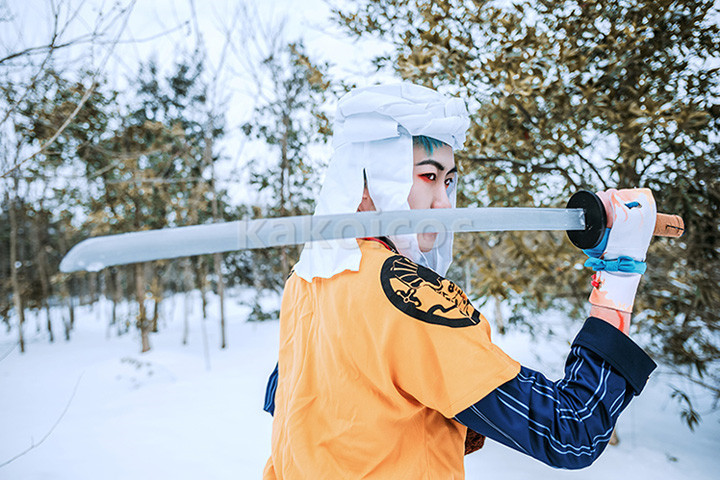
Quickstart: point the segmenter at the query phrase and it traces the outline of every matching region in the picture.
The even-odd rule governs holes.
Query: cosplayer
[[[555,382],[513,360],[491,341],[489,324],[456,285],[444,278],[452,257],[452,233],[405,235],[307,244],[285,287],[281,308],[279,363],[268,384],[265,409],[273,413],[272,452],[263,474],[265,479],[370,478],[387,479],[464,478],[463,458],[468,440],[488,437],[557,468],[581,468],[590,464],[604,450],[620,413],[643,388],[655,364],[627,335],[632,306],[654,225],[655,205],[649,190],[603,191],[602,195],[612,207],[613,224],[600,247],[587,253],[602,262],[627,255],[637,267],[635,272],[614,272],[610,266],[594,275],[590,316],[576,337],[568,355],[564,378]],[[464,103],[423,87],[404,83],[356,89],[340,99],[334,126],[334,152],[317,203],[316,216],[372,210],[382,211],[454,207],[457,176],[453,153],[462,147],[469,122]]]

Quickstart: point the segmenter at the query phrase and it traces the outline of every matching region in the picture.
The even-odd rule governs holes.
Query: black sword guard
[[[577,247],[581,249],[591,249],[597,246],[601,242],[605,232],[607,223],[607,215],[603,203],[597,195],[588,191],[581,190],[572,195],[567,204],[567,208],[572,209],[582,209],[585,213],[585,230],[568,230],[566,232],[571,242]]]

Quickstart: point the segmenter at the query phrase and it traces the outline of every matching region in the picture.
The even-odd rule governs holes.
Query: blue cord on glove
[[[606,228],[605,233],[600,243],[595,247],[591,249],[586,249],[582,251],[589,257],[584,264],[584,266],[593,268],[594,272],[603,270],[613,272],[637,273],[641,274],[645,273],[647,267],[645,262],[637,261],[629,257],[624,256],[614,260],[603,260],[600,258],[605,251],[608,241],[610,232],[610,228]]]
[[[593,268],[594,272],[603,270],[611,272],[619,272],[644,274],[647,268],[646,262],[637,261],[629,257],[624,256],[614,260],[603,260],[600,258],[606,249],[611,228],[606,228],[603,238],[597,246],[591,249],[584,249],[583,252],[589,257],[584,264],[584,266]],[[625,205],[629,208],[633,208],[641,206],[638,202],[630,202]]]
[[[629,257],[622,256],[614,260],[604,260],[592,257],[588,258],[584,264],[584,266],[593,268],[594,271],[599,271],[604,270],[610,272],[620,272],[644,274],[647,268],[646,262],[637,261]]]
[[[601,241],[597,246],[591,249],[584,249],[583,251],[587,256],[591,257],[600,258],[605,250],[608,242],[610,232],[611,228],[606,228],[605,232]]]

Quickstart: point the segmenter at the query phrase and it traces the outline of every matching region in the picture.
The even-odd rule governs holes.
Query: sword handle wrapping
[[[669,214],[658,213],[653,235],[658,236],[677,238],[683,235],[684,231],[684,222],[681,216]]]
[[[568,200],[567,208],[579,208],[585,210],[586,230],[567,231],[568,237],[575,246],[582,249],[591,249],[598,245],[602,239],[606,228],[612,227],[611,207],[607,205],[594,193],[587,191],[578,191]],[[684,232],[684,222],[681,216],[671,214],[657,213],[655,228],[653,234],[657,236],[679,238]]]

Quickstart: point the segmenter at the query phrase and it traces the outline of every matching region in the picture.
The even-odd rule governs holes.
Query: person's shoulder
[[[395,308],[406,315],[427,323],[457,328],[470,326],[479,324],[483,318],[479,312],[473,307],[464,291],[454,283],[430,269],[418,264],[407,257],[390,252],[383,261],[379,271],[379,280],[384,295]]]

